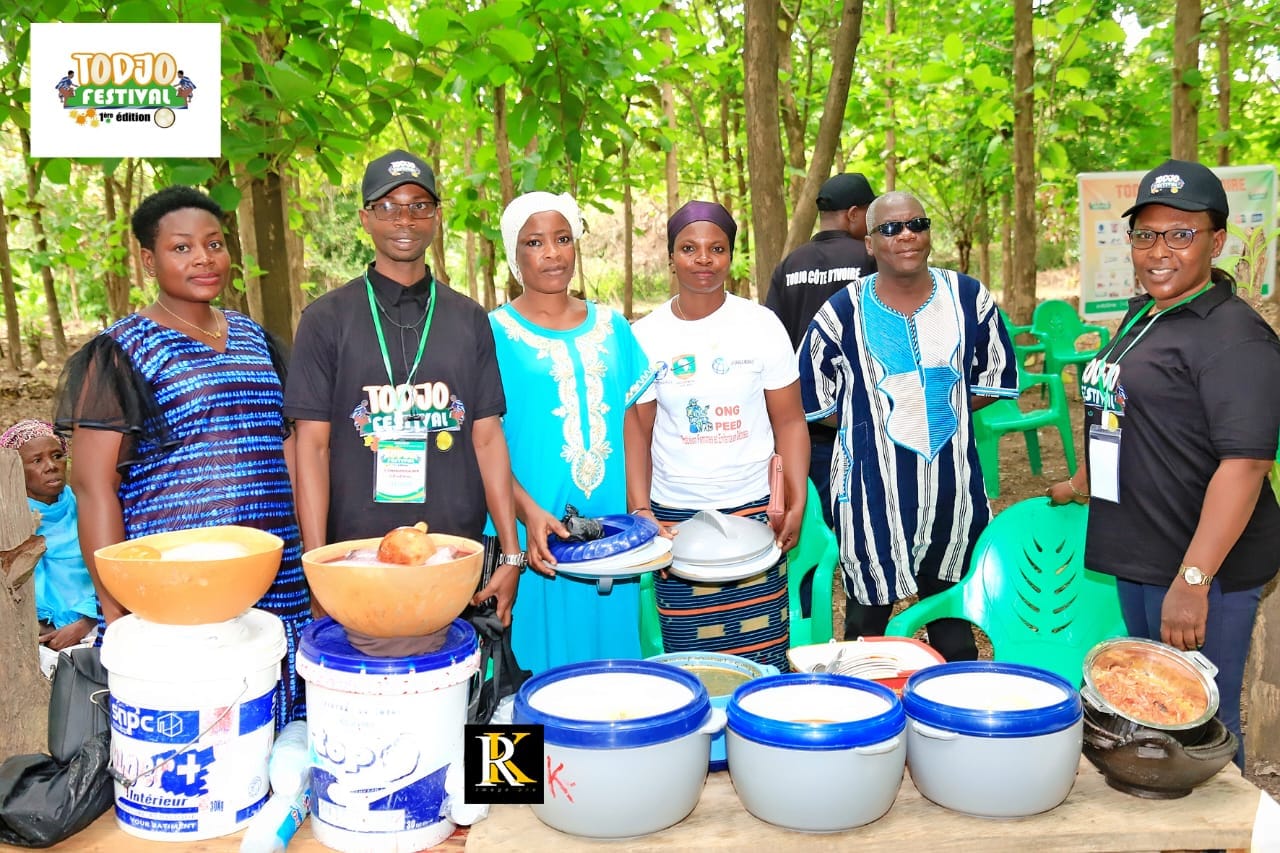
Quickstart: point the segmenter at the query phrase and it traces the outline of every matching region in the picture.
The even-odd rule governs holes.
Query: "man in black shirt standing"
[[[296,425],[295,495],[304,550],[331,542],[382,536],[392,528],[426,520],[431,530],[481,540],[487,509],[495,524],[501,552],[495,573],[473,601],[495,596],[498,616],[508,623],[524,557],[516,534],[513,488],[507,447],[501,424],[505,403],[490,324],[482,307],[435,279],[424,258],[439,226],[440,201],[433,172],[423,160],[398,149],[370,162],[363,177],[360,223],[373,245],[374,261],[347,284],[318,298],[303,311],[297,330],[285,393],[284,412]]]
[[[862,173],[844,173],[830,178],[820,189],[817,199],[821,230],[782,261],[772,275],[766,305],[777,314],[787,331],[793,347],[798,346],[814,316],[830,297],[851,283],[876,271],[875,259],[869,256],[866,247],[866,209],[877,196]],[[822,510],[827,526],[833,526],[829,504],[831,460],[836,430],[821,423],[809,423],[811,453],[809,474],[822,498]]]

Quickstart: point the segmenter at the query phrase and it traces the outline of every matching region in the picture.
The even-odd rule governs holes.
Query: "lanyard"
[[[372,318],[390,386],[396,387],[392,368],[381,322],[378,315],[378,307],[371,282],[366,271],[364,275]],[[436,305],[436,282],[432,276],[429,297],[429,304],[417,354],[406,378],[406,383],[411,383],[423,356]],[[401,404],[397,402],[398,410]],[[397,394],[397,401],[401,398]]]
[[[1147,324],[1134,339],[1115,359],[1111,364],[1118,364],[1121,360],[1145,335],[1160,317],[1196,299],[1211,289],[1213,285],[1212,280],[1195,293],[1188,296],[1171,306],[1155,313]],[[1140,312],[1134,315],[1121,329],[1107,355],[1108,357],[1119,342],[1147,312],[1150,306],[1154,304],[1154,300]],[[1104,364],[1107,359],[1103,357]]]

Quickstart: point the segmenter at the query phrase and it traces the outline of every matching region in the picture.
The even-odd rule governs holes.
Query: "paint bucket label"
[[[116,816],[121,827],[131,834],[161,840],[192,840],[228,834],[241,828],[264,804],[268,793],[267,762],[273,738],[275,685],[264,693],[228,707],[184,708],[143,708],[113,696],[110,703],[112,732],[111,745],[112,767],[117,775],[115,787]]]
[[[308,736],[313,756],[313,835],[325,846],[347,853],[380,853],[425,849],[445,841],[455,830],[450,803],[461,799],[463,741],[469,677],[477,670],[479,657],[475,632],[465,620],[455,620],[441,649],[422,656],[403,658],[369,658],[351,647],[341,626],[327,618],[305,628],[298,653],[298,671],[306,681]]]

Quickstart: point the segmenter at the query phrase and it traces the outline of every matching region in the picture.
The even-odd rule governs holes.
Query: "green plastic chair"
[[[1001,399],[975,412],[973,416],[974,430],[983,477],[989,498],[996,498],[1000,496],[999,473],[999,442],[1004,435],[1017,432],[1023,435],[1032,474],[1038,476],[1042,473],[1042,463],[1037,430],[1047,427],[1056,428],[1060,435],[1069,472],[1074,474],[1076,466],[1071,417],[1061,377],[1055,374],[1039,374],[1026,371],[1021,360],[1018,364],[1020,396],[1017,400]],[[1041,387],[1043,400],[1047,395],[1047,405],[1025,411],[1020,404],[1031,387]]]
[[[798,542],[788,553],[788,595],[789,643],[791,647],[828,642],[833,636],[832,588],[835,570],[839,562],[839,548],[833,531],[825,524],[816,487],[809,481],[805,512]],[[664,653],[652,573],[645,573],[640,579],[640,631],[641,655],[646,658]],[[813,576],[810,617],[802,616],[800,592],[803,579],[811,572]]]
[[[996,516],[977,540],[969,572],[957,586],[910,606],[889,622],[886,635],[912,637],[931,620],[950,617],[963,618],[980,627],[990,638],[996,660],[1032,665],[1057,673],[1075,685],[1081,684],[1083,659],[1089,650],[1100,641],[1126,634],[1114,578],[1084,569],[1083,560],[1088,508],[1074,503],[1055,507],[1044,497],[1015,503]]]
[[[1023,325],[1014,324],[1003,308],[998,308],[1000,315],[1013,343],[1017,359],[1020,366],[1025,365],[1030,357],[1041,355],[1045,352],[1046,346],[1043,340],[1036,337],[1034,343],[1019,343],[1018,338],[1024,336],[1035,337],[1031,324]]]
[[[1110,340],[1110,331],[1102,325],[1084,323],[1074,307],[1062,300],[1048,300],[1039,304],[1034,312],[1031,332],[1044,341],[1044,374],[1062,375],[1068,367],[1075,365],[1078,385],[1080,365],[1089,362]],[[1101,341],[1096,349],[1077,350],[1077,342],[1080,337],[1095,332]]]

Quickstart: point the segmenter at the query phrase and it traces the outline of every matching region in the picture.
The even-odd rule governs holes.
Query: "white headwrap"
[[[517,282],[523,283],[517,260],[518,236],[521,229],[532,216],[538,213],[553,211],[561,214],[569,224],[574,241],[581,239],[583,228],[579,207],[573,197],[566,193],[558,194],[537,191],[518,196],[507,207],[501,216],[500,225],[508,264]]]

